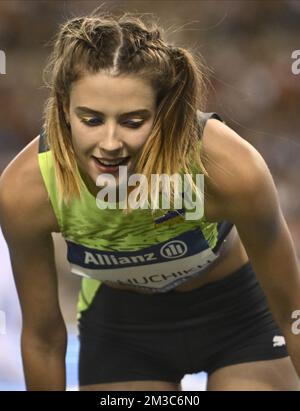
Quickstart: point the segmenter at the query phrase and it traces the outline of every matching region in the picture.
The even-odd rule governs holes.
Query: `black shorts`
[[[79,385],[140,380],[156,380],[180,383],[184,375],[204,371],[209,374],[222,367],[240,363],[280,358],[288,355],[282,335],[275,322],[267,305],[264,294],[249,262],[225,278],[188,292],[177,292],[171,291],[161,294],[142,294],[134,292],[114,289],[104,284],[101,285],[90,307],[83,312],[79,323],[80,343],[79,372]]]

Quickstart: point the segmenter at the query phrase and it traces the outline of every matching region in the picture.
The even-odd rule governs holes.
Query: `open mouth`
[[[128,162],[130,158],[129,156],[121,159],[111,160],[100,160],[99,158],[92,156],[96,164],[100,169],[104,169],[104,171],[114,171],[118,170],[118,167],[122,165],[126,165]]]

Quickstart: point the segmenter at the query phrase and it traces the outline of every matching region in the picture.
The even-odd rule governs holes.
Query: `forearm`
[[[286,341],[287,349],[299,378],[299,382],[300,380],[300,331],[299,329],[299,333],[295,334],[291,325],[290,324],[285,327],[281,327],[284,336]]]
[[[289,290],[284,290],[284,286],[279,287],[270,281],[270,286],[265,286],[266,293],[271,311],[275,319],[285,338],[287,349],[299,378],[300,380],[300,327],[297,328],[294,324],[296,320],[293,314],[300,310],[300,290],[298,278],[299,272],[297,265],[292,257],[290,259],[287,252],[287,258],[282,258],[282,260],[275,263],[272,270],[270,268],[270,279],[273,272],[274,279],[279,277],[281,273],[288,273],[290,278],[294,279],[291,283]]]
[[[300,329],[298,330],[292,325],[296,321],[292,314],[300,309],[300,300],[299,267],[291,248],[286,246],[286,244],[282,244],[280,252],[273,253],[272,257],[263,259],[260,263],[256,261],[256,272],[261,281],[268,300],[268,303],[274,318],[282,332],[285,338],[288,351],[296,371],[300,379]],[[284,284],[279,278],[284,278]]]
[[[66,387],[66,380],[65,359],[67,342],[66,338],[58,343],[53,344],[40,341],[23,334],[22,336],[21,345],[24,373],[27,390],[40,391],[50,391],[55,390],[60,391],[64,391]]]
[[[300,379],[300,332],[295,331],[293,314],[300,309],[300,273],[299,266],[293,242],[285,221],[282,219],[280,224],[272,231],[270,228],[271,235],[269,236],[258,231],[257,235],[247,237],[247,233],[242,231],[243,242],[245,246],[255,272],[263,288],[267,298],[269,306],[274,317],[285,338],[289,354]]]

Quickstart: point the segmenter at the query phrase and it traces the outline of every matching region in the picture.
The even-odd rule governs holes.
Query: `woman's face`
[[[154,89],[147,81],[136,76],[125,76],[113,77],[108,74],[99,73],[87,75],[71,85],[70,104],[65,110],[66,118],[71,127],[72,139],[77,162],[80,169],[88,180],[90,187],[95,184],[99,174],[106,173],[113,174],[118,185],[118,176],[119,168],[117,164],[126,165],[128,169],[128,176],[134,172],[134,167],[142,148],[149,136],[153,125],[156,109],[156,95]]]

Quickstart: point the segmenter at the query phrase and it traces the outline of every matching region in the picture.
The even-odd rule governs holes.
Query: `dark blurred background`
[[[104,8],[117,13],[123,10],[138,13],[154,13],[165,30],[168,41],[201,54],[208,68],[210,85],[207,111],[217,111],[232,128],[256,147],[264,157],[273,175],[279,194],[281,205],[293,237],[297,252],[300,257],[300,195],[299,191],[300,155],[299,119],[300,115],[300,76],[292,73],[292,51],[300,49],[300,1],[238,0],[234,1],[216,0],[122,1],[118,0],[102,1],[2,1],[0,3],[0,49],[6,52],[6,75],[0,75],[0,173],[15,155],[39,133],[44,102],[48,92],[42,81],[42,72],[50,49],[49,44],[59,24],[73,15],[85,14],[104,3]],[[60,236],[55,236],[58,269],[61,280],[60,294],[65,318],[71,328],[75,323],[75,304],[80,281],[69,274],[64,254],[65,249]],[[20,324],[19,309],[12,283],[6,246],[0,237],[0,310],[7,312],[7,329]],[[8,350],[11,331],[0,337],[0,358],[5,364],[2,379],[20,380],[20,361],[4,361],[7,356],[1,346]],[[14,385],[3,382],[1,387],[13,389]]]

